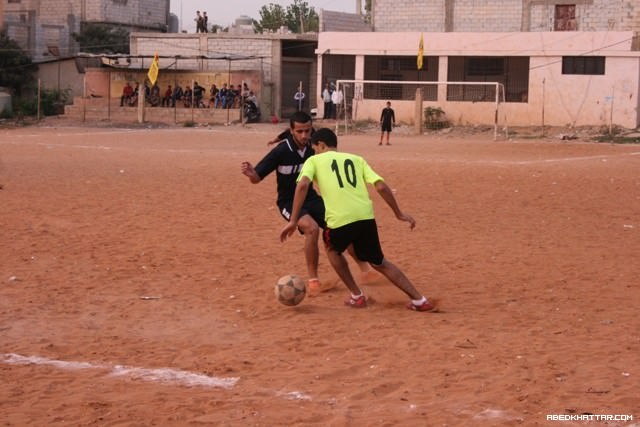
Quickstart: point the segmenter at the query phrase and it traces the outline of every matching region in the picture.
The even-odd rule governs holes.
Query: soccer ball
[[[275,287],[275,294],[278,301],[283,304],[289,306],[294,306],[300,303],[305,298],[306,292],[306,286],[303,280],[299,277],[295,275],[286,275],[280,278],[279,278]]]

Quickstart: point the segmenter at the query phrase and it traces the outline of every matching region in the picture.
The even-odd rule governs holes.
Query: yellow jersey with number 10
[[[357,221],[370,219],[374,218],[373,205],[368,192],[366,184],[373,184],[383,180],[368,164],[362,157],[348,153],[333,151],[328,151],[323,153],[312,156],[306,160],[298,177],[298,181],[304,176],[317,183],[325,206],[325,217],[328,227],[334,229]]]

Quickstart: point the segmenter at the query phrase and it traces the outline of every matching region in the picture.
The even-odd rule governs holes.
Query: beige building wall
[[[243,72],[252,72],[252,76],[259,75],[259,82],[249,87],[256,92],[264,118],[278,113],[282,111],[282,66],[283,60],[281,42],[288,38],[294,40],[307,40],[311,43],[316,43],[317,35],[286,35],[228,34],[224,33],[210,34],[170,34],[136,33],[131,35],[130,50],[132,55],[153,56],[157,51],[160,55],[183,56],[185,59],[178,59],[177,67],[181,70],[191,70],[216,75],[215,81],[229,80],[235,85]],[[160,58],[160,69],[176,66],[176,58]],[[311,70],[311,83],[313,88],[317,84],[314,79],[316,72],[314,63]],[[210,59],[186,59],[199,55]],[[139,65],[134,57],[132,64],[136,69]],[[222,59],[212,59],[218,57]]]
[[[529,92],[527,102],[500,103],[499,120],[502,124],[524,126],[537,125],[617,125],[627,128],[635,128],[639,125],[638,104],[640,65],[640,52],[632,48],[635,32],[560,32],[512,33],[507,36],[503,33],[424,33],[425,56],[438,56],[440,81],[447,81],[447,60],[449,56],[530,56]],[[420,33],[354,33],[345,38],[343,33],[321,33],[319,39],[317,54],[320,62],[326,55],[320,54],[330,49],[330,55],[385,55],[416,56]],[[424,106],[441,107],[445,112],[448,120],[455,124],[494,124],[495,106],[494,102],[477,102],[447,101],[445,87],[441,86],[437,102],[425,102]],[[605,75],[562,75],[562,56],[586,55],[584,53],[606,57]],[[377,120],[386,100],[368,100],[357,101],[357,120]],[[399,121],[413,123],[415,102],[394,100],[393,104]],[[363,79],[364,71],[357,66],[358,74],[353,79]]]
[[[71,34],[80,31],[82,22],[115,23],[140,31],[166,31],[168,22],[170,0],[22,0],[18,3],[1,0],[4,13],[2,21],[8,35],[19,43],[21,47],[30,53],[35,62],[45,61],[58,57],[67,57],[77,54],[78,47]]]
[[[467,0],[373,0],[373,31],[384,32],[419,31],[438,32],[490,32],[553,31],[556,5],[574,4],[576,9],[577,30],[582,31],[631,31],[640,29],[640,0],[574,0],[570,1],[552,0],[493,0],[489,1]]]

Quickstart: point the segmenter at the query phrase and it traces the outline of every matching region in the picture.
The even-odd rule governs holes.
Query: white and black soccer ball
[[[278,301],[283,304],[289,306],[293,306],[297,305],[305,298],[306,292],[306,286],[304,281],[299,276],[293,275],[286,275],[279,278],[275,286],[275,294]]]

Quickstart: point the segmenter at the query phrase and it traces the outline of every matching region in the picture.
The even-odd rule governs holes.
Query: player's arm
[[[246,161],[241,163],[241,171],[244,175],[248,177],[251,183],[256,184],[260,182],[262,180],[251,163]]]
[[[260,182],[268,175],[277,169],[280,162],[280,157],[278,147],[274,147],[255,167],[249,162],[242,162],[241,167],[241,172],[248,177],[251,183],[256,184]]]
[[[296,186],[292,208],[292,212],[288,223],[282,230],[280,234],[280,239],[283,243],[294,232],[297,226],[301,210],[309,188],[311,184],[311,182],[308,177],[302,176]]]
[[[268,147],[269,146],[280,142],[287,138],[291,135],[290,129],[286,129],[275,137],[274,139],[267,142]]]
[[[375,188],[378,193],[389,206],[395,214],[396,218],[402,221],[408,222],[410,224],[410,228],[413,229],[416,223],[414,219],[409,215],[401,211],[393,193],[387,184],[381,180],[377,180],[374,185]]]

